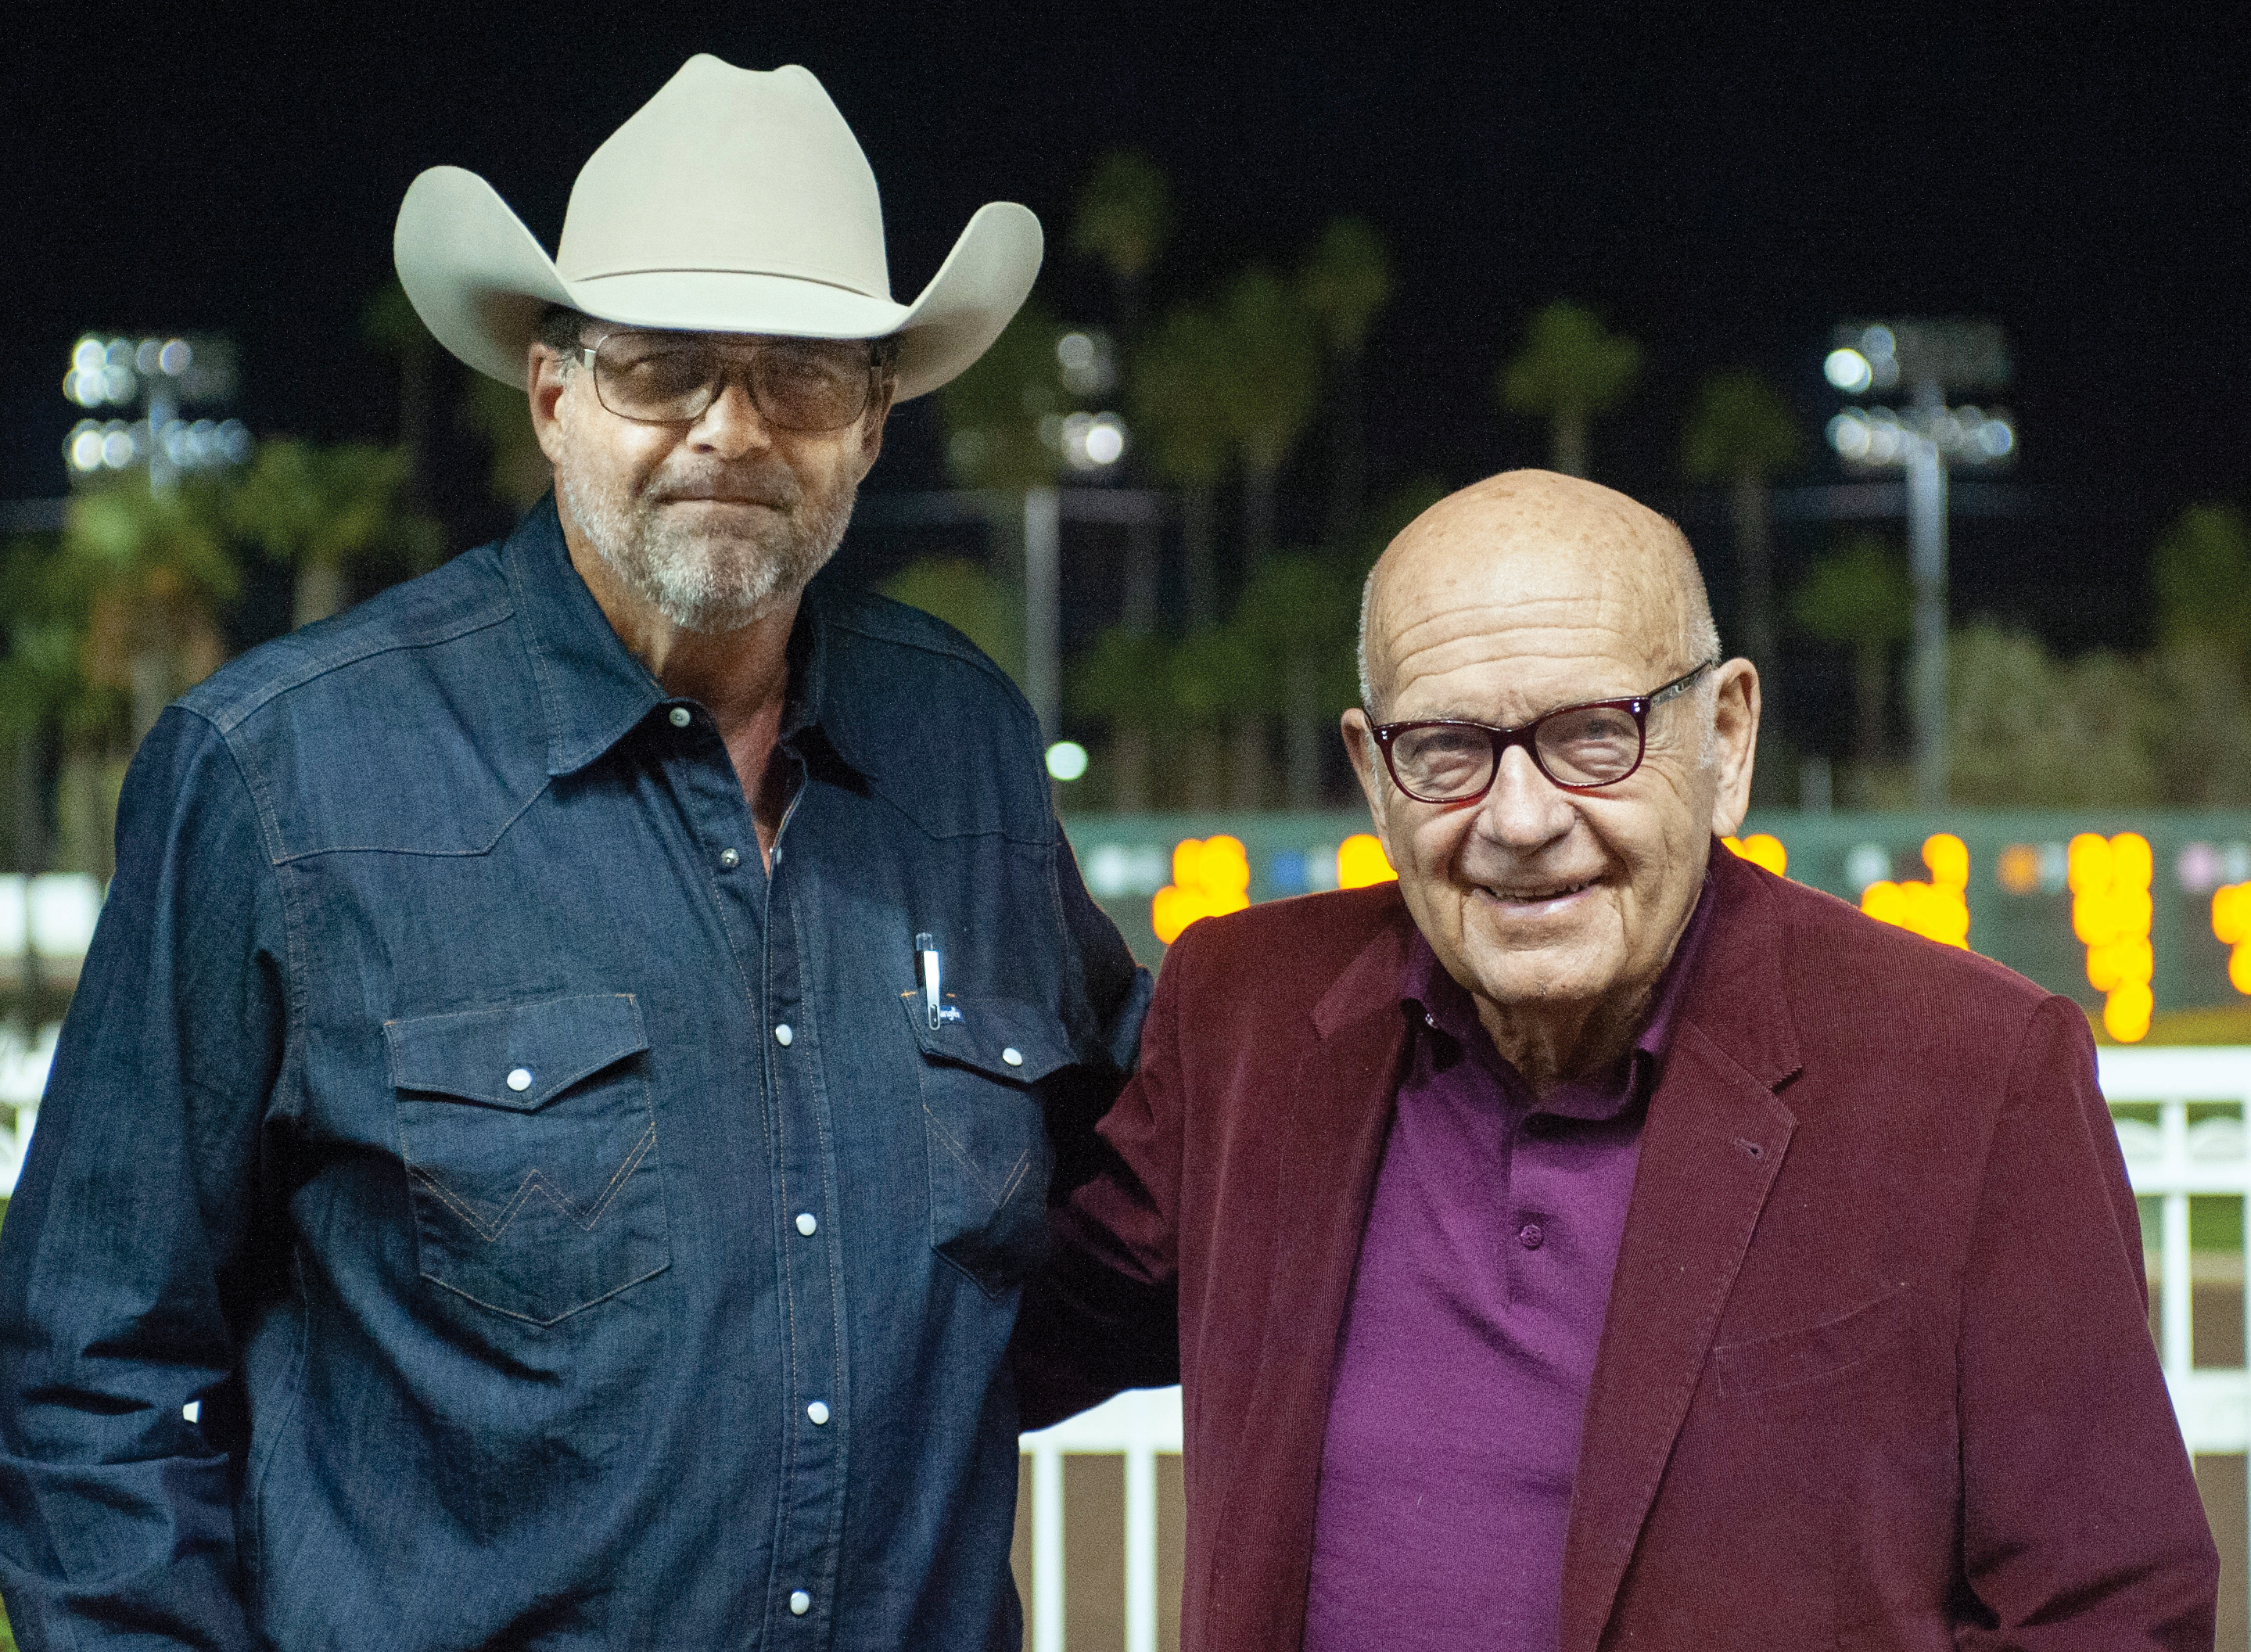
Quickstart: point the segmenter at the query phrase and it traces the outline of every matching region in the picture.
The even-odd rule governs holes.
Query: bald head
[[[1643,646],[1652,663],[1675,659],[1682,668],[1718,656],[1718,638],[1701,576],[1685,536],[1670,520],[1612,489],[1547,471],[1520,470],[1499,474],[1450,496],[1423,513],[1394,539],[1370,573],[1363,595],[1359,649],[1361,689],[1370,718],[1382,721],[1403,652],[1437,643],[1450,628],[1445,615],[1499,602],[1534,622],[1550,611],[1560,623],[1578,623],[1590,604],[1606,624]]]

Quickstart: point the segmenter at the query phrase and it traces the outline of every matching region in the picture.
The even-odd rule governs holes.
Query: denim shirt
[[[1015,1648],[1022,1623],[1008,1563],[1016,1477],[1016,1404],[1001,1364],[1057,1150],[1076,1152],[1129,1066],[1148,983],[1084,891],[1052,810],[1030,711],[989,661],[926,615],[815,581],[793,634],[782,746],[799,777],[767,874],[721,734],[703,706],[670,698],[624,647],[573,571],[549,503],[505,541],[235,662],[166,712],[133,763],[120,811],[118,871],[62,1039],[0,1256],[0,1585],[26,1647]],[[938,1011],[925,1002],[918,934],[938,954]]]

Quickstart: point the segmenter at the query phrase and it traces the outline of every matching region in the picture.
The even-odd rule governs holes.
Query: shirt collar
[[[534,506],[502,547],[502,560],[526,642],[546,724],[549,775],[572,774],[600,757],[668,698],[660,684],[624,643],[572,565],[551,496]],[[789,678],[780,734],[787,743],[817,727],[837,753],[849,762],[825,705],[829,650],[821,580],[807,588],[787,644]]]
[[[1659,980],[1637,1040],[1625,1057],[1607,1073],[1560,1085],[1534,1110],[1587,1120],[1613,1119],[1647,1099],[1660,1074],[1681,1001],[1702,949],[1713,901],[1712,883],[1708,878]],[[1403,1008],[1424,1035],[1435,1035],[1520,1083],[1520,1076],[1494,1048],[1477,1014],[1473,997],[1444,969],[1426,939],[1417,931],[1411,942],[1402,989]]]

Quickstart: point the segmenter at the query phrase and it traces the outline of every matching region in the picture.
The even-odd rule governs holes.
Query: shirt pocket
[[[423,1277],[498,1313],[544,1326],[661,1272],[669,1264],[668,1239],[640,1010],[631,995],[570,996],[385,1023],[384,1033],[414,1218],[419,1270]]]
[[[1053,1158],[1036,1085],[1076,1059],[1054,1013],[1018,999],[947,993],[935,1029],[922,996],[910,993],[901,1000],[923,1060],[919,1077],[928,1165],[932,1247],[993,1296],[1015,1286],[1041,1255],[1045,1243],[1045,1201]]]

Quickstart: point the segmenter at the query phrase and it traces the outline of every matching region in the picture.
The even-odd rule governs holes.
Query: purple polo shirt
[[[1675,1009],[1700,946],[1711,899],[1708,883],[1658,987],[1648,1022],[1633,1048],[1604,1076],[1558,1087],[1543,1102],[1493,1047],[1470,999],[1418,936],[1402,990],[1415,1036],[1369,1212],[1340,1349],[1322,1461],[1304,1647],[1306,1652],[1453,1652],[1472,1645],[1538,1652],[1557,1646],[1562,1558],[1584,1411],[1634,1176],[1645,1108],[1665,1058]]]

